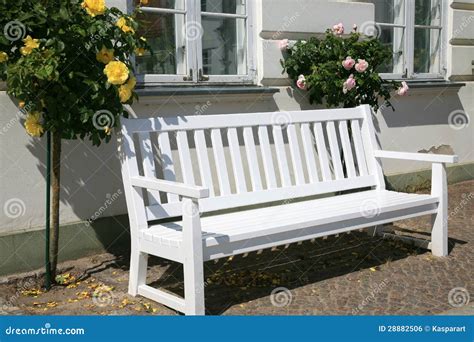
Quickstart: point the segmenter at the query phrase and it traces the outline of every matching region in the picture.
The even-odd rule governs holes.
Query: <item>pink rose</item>
[[[345,94],[349,91],[353,89],[356,85],[356,81],[353,74],[351,74],[348,79],[344,82],[343,89],[344,94]]]
[[[334,25],[332,29],[332,32],[337,35],[339,35],[339,36],[344,34],[344,27],[342,23],[341,23]]]
[[[401,84],[401,86],[397,91],[397,95],[401,96],[405,96],[408,92],[409,88],[406,82],[404,80]]]
[[[296,83],[297,87],[302,90],[306,90],[306,80],[304,75],[300,75]]]
[[[368,68],[369,65],[368,62],[363,59],[358,59],[358,63],[355,66],[356,72],[357,70],[360,74],[361,73],[365,72]]]
[[[289,45],[289,41],[288,39],[284,39],[279,41],[279,46],[280,50],[284,51],[288,49]]]
[[[343,67],[347,70],[351,70],[354,66],[356,62],[354,62],[356,61],[349,56],[342,62]]]

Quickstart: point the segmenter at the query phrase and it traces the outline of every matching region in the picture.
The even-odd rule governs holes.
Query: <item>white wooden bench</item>
[[[205,314],[204,293],[203,262],[214,259],[378,225],[426,214],[432,215],[433,224],[430,248],[434,256],[446,256],[448,252],[447,201],[447,184],[445,164],[457,162],[457,156],[379,151],[369,106],[349,109],[316,110],[273,113],[164,117],[145,119],[123,119],[121,139],[122,172],[131,229],[131,254],[129,293],[134,296],[139,294],[187,314]],[[429,195],[407,194],[386,190],[380,158],[405,159],[432,163],[432,189]],[[148,254],[182,263],[184,267],[185,294],[184,299],[146,284]],[[235,209],[232,212],[221,213],[226,209]],[[155,221],[168,218],[167,223]]]

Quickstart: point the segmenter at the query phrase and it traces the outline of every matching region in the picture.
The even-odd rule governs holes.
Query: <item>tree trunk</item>
[[[58,260],[59,238],[59,222],[60,192],[60,181],[61,137],[61,132],[55,131],[53,133],[52,156],[52,206],[51,210],[52,224],[50,239],[50,244],[51,276],[53,283],[55,280]]]

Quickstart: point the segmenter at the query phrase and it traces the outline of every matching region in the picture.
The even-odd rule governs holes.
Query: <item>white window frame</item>
[[[403,67],[404,73],[380,73],[381,77],[385,79],[430,80],[437,79],[435,80],[445,79],[447,70],[446,66],[447,36],[447,25],[448,1],[441,1],[440,16],[440,25],[415,25],[415,6],[416,4],[414,0],[404,0],[404,24],[380,23],[376,21],[376,26],[383,27],[404,28],[404,32],[405,36],[404,41],[404,50]],[[438,29],[440,32],[439,73],[414,73],[415,31],[416,28]],[[397,42],[395,38],[393,42]]]
[[[137,81],[146,85],[162,85],[166,84],[201,85],[207,86],[215,84],[221,85],[226,84],[256,84],[256,64],[254,31],[255,23],[255,1],[247,0],[245,3],[246,11],[246,15],[221,13],[211,14],[207,12],[206,16],[211,16],[233,18],[241,18],[246,19],[246,49],[247,73],[240,75],[203,75],[202,38],[196,39],[192,39],[189,35],[185,35],[186,43],[186,55],[187,73],[183,74],[137,74]],[[143,12],[148,13],[161,13],[184,14],[186,23],[197,23],[196,27],[202,27],[201,22],[201,5],[200,0],[184,0],[184,9],[180,10],[160,8],[142,7]]]

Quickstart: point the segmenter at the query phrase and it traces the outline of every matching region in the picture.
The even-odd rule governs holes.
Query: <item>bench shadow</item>
[[[378,237],[371,237],[365,232],[354,232],[294,244],[260,252],[254,252],[229,258],[206,262],[205,268],[206,315],[223,315],[230,307],[268,296],[276,287],[283,287],[290,290],[303,286],[320,282],[332,278],[375,267],[402,259],[412,255],[421,255],[429,252],[428,250],[400,241]],[[161,289],[180,296],[184,295],[183,273],[182,267],[179,263],[167,262],[168,266],[165,271],[157,271],[150,267],[148,282],[150,286]],[[450,248],[457,244],[464,244],[464,241],[450,239]],[[159,265],[164,266],[163,262],[158,258],[151,258]]]

